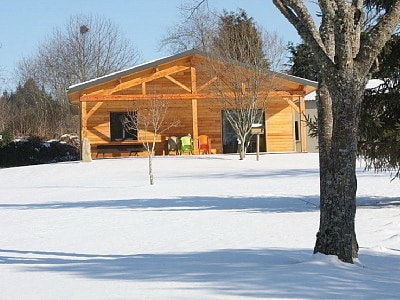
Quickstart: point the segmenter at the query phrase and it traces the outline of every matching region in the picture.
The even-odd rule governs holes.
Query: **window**
[[[228,114],[234,118],[239,123],[237,115],[236,110],[222,110],[222,133],[223,149],[223,153],[236,153],[238,150],[238,141],[236,132],[231,124],[228,119]],[[252,153],[256,152],[256,142],[257,136],[252,134],[247,142],[246,151],[248,153]],[[265,124],[265,114],[264,110],[258,109],[257,112],[257,116],[254,121],[258,123]],[[266,152],[265,132],[262,134],[260,134],[260,152]]]
[[[111,141],[133,140],[137,140],[137,129],[135,129],[127,130],[124,126],[124,120],[128,117],[128,113],[126,112],[111,112],[110,115],[110,127]],[[133,115],[136,119],[136,112],[134,112]],[[129,114],[132,115],[132,113]]]

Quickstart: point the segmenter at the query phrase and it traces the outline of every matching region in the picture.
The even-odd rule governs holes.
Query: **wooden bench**
[[[120,154],[124,152],[129,152],[129,156],[133,155],[137,156],[139,152],[143,152],[145,149],[143,145],[142,144],[124,145],[111,145],[107,144],[105,145],[98,145],[97,148],[96,152],[97,152],[96,156],[97,158],[99,154],[102,154],[104,159],[105,154],[109,153],[114,154]]]

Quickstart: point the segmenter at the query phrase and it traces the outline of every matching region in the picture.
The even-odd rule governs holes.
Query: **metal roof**
[[[171,61],[180,59],[189,56],[194,55],[205,56],[203,57],[210,56],[204,52],[200,51],[196,49],[192,49],[173,55],[162,58],[119,71],[115,72],[84,82],[72,85],[68,87],[67,92],[69,93],[77,91],[83,90],[90,87],[107,82],[111,80],[118,79],[122,77],[160,65]],[[310,86],[317,87],[317,82],[299,77],[279,72],[272,72],[277,76],[283,79],[301,84]]]

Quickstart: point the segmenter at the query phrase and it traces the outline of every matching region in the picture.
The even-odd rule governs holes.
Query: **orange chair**
[[[206,135],[199,135],[198,138],[198,148],[201,155],[201,153],[206,154],[210,154],[211,152],[211,142],[210,138]]]

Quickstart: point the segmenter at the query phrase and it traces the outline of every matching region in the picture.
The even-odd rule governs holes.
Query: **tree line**
[[[65,133],[79,133],[79,127],[78,108],[70,105],[65,91],[69,86],[108,74],[136,64],[140,57],[138,51],[131,42],[124,38],[119,28],[110,20],[103,17],[88,15],[77,15],[71,17],[64,28],[56,28],[52,35],[40,45],[33,56],[22,58],[16,67],[17,79],[20,82],[15,91],[5,91],[0,98],[0,132],[6,132],[16,137],[36,135],[42,138],[53,138]]]

